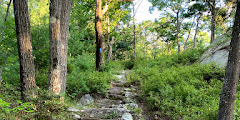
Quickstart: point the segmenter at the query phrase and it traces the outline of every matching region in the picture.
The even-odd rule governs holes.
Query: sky
[[[135,9],[137,9],[135,17],[136,19],[136,23],[140,23],[140,22],[148,20],[153,20],[154,22],[155,18],[159,18],[160,13],[161,12],[156,10],[152,12],[152,15],[149,11],[149,7],[152,6],[151,2],[148,2],[148,0],[135,0],[135,3],[138,3],[135,5]]]

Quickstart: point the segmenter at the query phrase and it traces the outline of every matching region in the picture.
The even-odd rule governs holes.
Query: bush
[[[55,98],[49,95],[48,91],[44,91],[39,89],[36,90],[37,96],[37,98],[32,99],[31,102],[26,102],[24,103],[20,101],[20,92],[16,89],[20,89],[15,87],[4,82],[3,82],[0,87],[0,114],[0,119],[70,119],[72,115],[67,112],[67,106],[63,103],[59,101],[59,98]]]
[[[203,51],[202,49],[192,49],[190,50],[182,52],[184,53],[178,54],[176,53],[169,56],[170,55],[163,55],[155,59],[148,59],[150,60],[144,59],[137,59],[133,68],[133,69],[146,68],[159,67],[161,71],[162,70],[166,68],[173,66],[190,65],[197,61],[200,57],[200,56]]]
[[[174,119],[180,119],[189,120],[193,119],[210,120],[217,118],[218,107],[220,95],[222,88],[222,84],[224,77],[225,73],[223,69],[214,64],[201,65],[193,62],[198,61],[200,54],[203,52],[196,49],[192,49],[191,51],[187,51],[178,55],[179,54],[174,54],[170,56],[162,56],[155,59],[146,60],[137,60],[135,64],[134,69],[131,74],[127,76],[128,82],[133,83],[138,83],[140,86],[144,97],[148,102],[149,106],[153,109],[161,110],[163,114],[171,117]],[[240,110],[239,112],[240,104],[239,102],[240,96],[238,93],[236,97],[234,116],[235,115],[236,120],[240,118]],[[240,90],[240,84],[238,88]]]
[[[149,68],[140,72],[140,70],[127,77],[134,80],[131,81],[136,81],[136,78],[139,79],[142,91],[144,95],[148,96],[147,99],[149,104],[152,108],[156,108],[163,112],[167,115],[172,117],[175,119],[181,119],[179,118],[188,119],[210,119],[208,120],[216,119],[217,115],[218,105],[219,99],[219,95],[221,92],[222,87],[222,83],[224,76],[224,70],[221,69],[212,64],[206,65],[202,65],[194,64],[190,66],[186,66],[176,67],[174,66],[161,72],[156,68]]]
[[[106,91],[109,87],[110,89],[110,83],[112,79],[112,74],[107,72],[100,72],[94,71],[92,72],[80,72],[77,74],[72,74],[68,75],[67,90],[68,95],[72,98],[80,98],[83,94],[88,93],[94,93],[105,94]]]

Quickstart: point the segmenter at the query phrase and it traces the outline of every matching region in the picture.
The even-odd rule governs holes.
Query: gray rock
[[[86,116],[84,117],[99,118],[103,118],[110,115],[114,113],[114,117],[120,117],[125,113],[127,113],[131,111],[123,108],[88,108],[90,109],[85,109],[80,111],[80,113],[84,114]]]
[[[83,96],[82,97],[79,102],[81,104],[85,106],[90,104],[94,102],[93,96],[92,98],[90,94],[87,94]]]
[[[229,52],[228,50],[222,49],[224,50],[219,50],[215,52],[215,53],[210,56],[205,58],[206,59],[203,59],[201,63],[204,64],[205,63],[209,63],[214,62],[223,67],[225,67],[227,64]]]
[[[202,64],[209,63],[215,63],[222,67],[226,67],[228,59],[229,51],[229,49],[231,38],[230,36],[229,38],[230,32],[228,32],[217,38],[216,38],[209,48],[201,55],[201,59],[200,63]]]
[[[125,97],[128,98],[132,98],[133,97],[133,93],[131,92],[125,92]]]
[[[69,107],[68,110],[70,112],[79,112],[81,110],[71,107]]]
[[[82,118],[79,116],[81,115],[74,114],[73,115],[73,119],[77,120]]]
[[[121,120],[133,120],[133,116],[129,113],[124,113],[121,118]]]

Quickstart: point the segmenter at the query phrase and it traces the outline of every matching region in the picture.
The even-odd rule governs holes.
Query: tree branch
[[[111,1],[112,0],[108,0],[107,3],[104,8],[102,12],[102,16],[107,12],[109,5]]]

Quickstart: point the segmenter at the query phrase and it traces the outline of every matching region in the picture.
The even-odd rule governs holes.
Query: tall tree
[[[102,29],[102,19],[103,15],[107,12],[109,4],[111,1],[112,0],[108,0],[103,10],[102,9],[102,0],[96,0],[96,7],[95,24],[96,40],[96,70],[98,71],[102,71],[102,64],[103,60],[102,62],[103,53],[102,44],[103,40]]]
[[[154,7],[158,8],[160,10],[170,11],[172,12],[167,12],[167,14],[169,14],[174,17],[174,21],[176,21],[176,23],[175,27],[177,32],[176,35],[178,49],[178,53],[180,53],[181,49],[179,48],[181,47],[180,44],[180,31],[182,19],[182,17],[184,10],[183,6],[184,4],[183,0],[170,0],[172,1],[164,0],[147,0],[153,4],[153,5],[150,10],[153,10]]]
[[[212,18],[211,21],[211,42],[210,40],[211,44],[214,40],[215,34],[215,28],[216,14],[216,0],[206,0],[210,8]]]
[[[67,61],[68,45],[69,33],[69,29],[70,15],[71,9],[72,3],[71,5],[71,0],[62,0],[61,17],[60,23],[61,27],[60,25],[61,33],[61,44],[64,46],[61,48],[61,52],[62,58],[60,61],[62,66],[61,77],[62,82],[60,83],[62,83],[61,87],[62,93],[65,93],[66,87],[67,71]]]
[[[9,10],[12,0],[10,0],[7,6],[6,14],[4,20],[3,26],[3,30],[1,31],[2,33],[1,34],[1,38],[0,43],[3,41],[4,31],[6,28],[6,24],[5,26],[8,16]],[[4,56],[3,59],[3,60],[0,65],[1,65],[0,70],[0,83],[1,85],[2,72],[5,65],[6,59],[7,59],[7,55],[2,55]],[[0,3],[1,5],[1,1]]]
[[[61,74],[62,68],[60,62],[62,58],[61,53],[61,37],[60,22],[61,10],[62,0],[51,0],[50,7],[49,6],[50,12],[50,32],[50,50],[49,48],[50,53],[50,57],[49,74],[49,90],[51,94],[59,94],[62,92],[61,87],[62,82],[61,78]]]
[[[135,5],[134,0],[133,1],[133,30],[134,28],[133,32],[133,36],[134,48],[134,61],[136,58],[136,31],[135,18],[135,13],[136,15],[135,10]]]
[[[218,115],[218,120],[233,120],[234,102],[236,94],[239,77],[239,73],[240,49],[240,35],[239,37],[240,31],[240,1],[238,0],[237,3],[237,8],[236,12],[234,25],[233,28],[232,37],[231,41],[229,54],[227,67],[226,68],[225,77],[223,85],[222,92],[220,98],[219,108]]]
[[[58,95],[63,94],[65,93],[66,85],[67,64],[67,57],[68,43],[69,23],[71,4],[70,0],[51,0],[50,7],[50,57],[49,78],[49,89],[51,94],[55,94]]]
[[[35,71],[33,59],[32,50],[32,46],[30,28],[30,24],[28,10],[28,5],[27,0],[13,0],[14,9],[15,21],[16,30],[18,45],[18,49],[20,64],[20,70],[21,90],[21,98],[23,101],[27,101],[29,99],[26,97],[34,97],[34,90],[36,86],[35,79]]]

